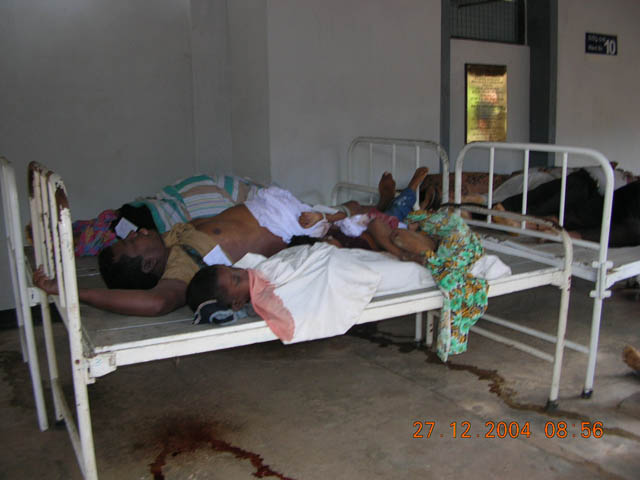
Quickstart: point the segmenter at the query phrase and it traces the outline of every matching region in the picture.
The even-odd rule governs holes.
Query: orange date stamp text
[[[533,434],[530,422],[502,421],[487,421],[479,431],[475,424],[469,421],[453,422],[449,423],[446,430],[437,427],[437,421],[414,421],[413,425],[414,429],[412,437],[416,439],[428,438],[459,438],[463,439],[480,438],[515,438],[531,438]],[[591,422],[568,423],[564,421],[546,421],[542,432],[537,433],[547,438],[557,438],[561,439],[568,438],[601,438],[604,434],[604,425],[601,421]]]

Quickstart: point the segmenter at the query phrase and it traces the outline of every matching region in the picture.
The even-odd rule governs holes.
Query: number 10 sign
[[[585,52],[593,54],[617,55],[618,50],[617,35],[610,35],[595,33],[591,33],[587,32],[585,36]]]

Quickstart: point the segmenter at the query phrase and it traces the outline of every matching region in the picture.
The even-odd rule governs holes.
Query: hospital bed
[[[18,282],[14,287],[21,293],[20,301],[40,305],[43,311],[43,324],[55,418],[66,424],[84,478],[94,479],[98,476],[94,448],[88,386],[121,366],[276,340],[275,336],[262,319],[249,317],[227,326],[192,325],[192,313],[185,307],[159,318],[127,317],[98,310],[78,302],[78,286],[95,287],[102,284],[95,265],[74,257],[70,209],[64,184],[58,175],[39,164],[33,163],[29,167],[29,194],[35,256],[32,262],[16,255],[16,270],[24,270],[24,278],[29,279],[34,264],[43,265],[47,274],[56,277],[60,294],[47,298],[40,290]],[[501,259],[511,267],[512,275],[489,282],[489,298],[546,285],[554,285],[560,288],[560,302],[554,354],[544,357],[553,363],[548,405],[555,406],[558,396],[569,296],[572,255],[572,244],[565,231],[554,229],[564,251],[564,261],[559,265],[550,265],[517,255],[501,254]],[[434,142],[363,137],[355,140],[349,147],[347,181],[336,185],[335,194],[346,191],[368,195],[375,191],[374,187],[356,178],[359,171],[372,179],[378,177],[371,171],[384,153],[391,163],[383,169],[397,173],[401,168],[399,163],[408,157],[410,170],[424,163],[429,151],[435,161],[431,171],[442,170],[443,192],[448,192],[448,159],[443,149]],[[365,323],[416,313],[416,341],[423,338],[422,312],[435,312],[443,306],[442,295],[436,286],[415,290],[409,285],[407,291],[375,298],[370,302],[357,323]],[[65,325],[70,348],[75,412],[65,398],[59,378],[48,301],[53,302]],[[554,228],[552,224],[543,220],[515,214],[506,214],[515,218]],[[37,369],[35,348],[27,356],[33,371]],[[358,153],[364,149],[364,167],[356,167]],[[3,190],[15,190],[3,173]],[[15,238],[12,242],[14,252],[21,251],[22,242]],[[14,221],[18,209],[9,209],[4,215]],[[476,207],[484,213],[497,215],[501,213]],[[29,308],[23,308],[24,317],[30,317]],[[25,331],[25,336],[33,336],[33,328]],[[42,404],[38,412],[47,417]],[[523,234],[537,235],[534,230]]]
[[[599,242],[573,239],[573,275],[594,283],[594,288],[590,293],[593,303],[589,345],[582,345],[566,341],[567,348],[587,354],[587,365],[582,396],[587,399],[592,395],[593,389],[603,301],[611,295],[610,287],[616,282],[640,275],[640,246],[608,249],[614,184],[614,173],[609,161],[599,152],[591,149],[539,144],[501,143],[479,142],[466,145],[460,152],[455,163],[455,202],[460,203],[462,199],[462,176],[464,165],[472,156],[477,165],[479,155],[484,156],[489,177],[487,197],[487,205],[492,205],[494,173],[501,162],[513,162],[514,155],[522,159],[522,214],[527,214],[527,188],[531,154],[539,152],[553,155],[556,164],[561,170],[561,196],[558,217],[561,226],[565,221],[565,202],[567,194],[566,181],[571,166],[594,167],[602,172],[598,177],[604,198]],[[521,256],[550,265],[560,265],[564,259],[557,242],[535,243],[507,235],[497,235],[493,232],[482,237],[485,248]],[[523,223],[517,228],[494,225],[495,229],[518,234],[524,227]],[[486,315],[484,319],[503,326],[513,325],[506,320]],[[485,220],[472,220],[467,222],[478,227],[485,227],[493,221],[490,216]],[[547,335],[521,330],[544,340],[549,339]],[[540,234],[541,238],[552,239],[553,235]]]

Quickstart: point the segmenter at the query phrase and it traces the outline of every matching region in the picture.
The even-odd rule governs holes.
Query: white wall
[[[197,171],[208,173],[221,173],[232,172],[231,101],[231,82],[228,31],[227,0],[191,0],[191,50],[193,82],[193,113],[195,165]]]
[[[270,153],[268,76],[267,39],[267,2],[263,0],[232,0],[227,2],[230,51],[231,81],[231,110],[233,165],[233,173],[249,177],[268,184],[271,180]]]
[[[556,143],[596,148],[612,161],[618,162],[621,167],[640,175],[640,96],[638,92],[638,81],[640,77],[640,27],[640,3],[636,0],[611,0],[604,2],[597,0],[558,0],[558,47],[557,128]],[[618,56],[585,54],[585,32],[618,35]]]
[[[92,217],[105,208],[114,208],[142,193],[152,193],[164,184],[194,171],[193,101],[189,13],[189,0],[157,0],[151,3],[91,0],[4,0],[0,5],[0,153],[16,164],[22,205],[23,221],[27,219],[26,188],[26,165],[34,159],[59,172],[68,187],[74,219]],[[0,283],[7,288],[0,289],[0,309],[13,307],[3,232],[0,244]]]
[[[507,142],[529,142],[529,50],[527,46],[465,40],[451,39],[450,130],[450,155],[452,169],[459,152],[465,145],[465,63],[478,64],[507,65]],[[496,163],[496,172],[509,172],[522,168],[522,159],[504,153],[503,160]],[[486,155],[480,156],[470,152],[469,161],[465,161],[465,171],[481,170],[486,172]]]
[[[271,171],[273,180],[289,188],[301,198],[311,202],[328,201],[329,190],[338,179],[350,140],[359,135],[412,137],[438,140],[439,136],[440,78],[440,0],[284,0],[268,1],[267,21],[268,29],[269,114]]]

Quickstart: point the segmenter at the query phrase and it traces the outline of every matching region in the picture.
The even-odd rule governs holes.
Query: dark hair
[[[131,257],[122,254],[116,263],[112,247],[107,247],[99,253],[99,267],[101,275],[108,288],[129,289],[150,289],[156,286],[160,278],[156,273],[150,272],[145,273],[142,268],[143,256]]]
[[[313,245],[318,242],[323,240],[320,238],[312,237],[305,235],[298,236],[292,236],[291,240],[288,245],[288,247],[303,245]]]
[[[148,207],[144,204],[136,206],[129,204],[123,204],[118,210],[118,217],[113,221],[111,226],[113,230],[117,224],[123,217],[130,221],[139,228],[145,228],[149,230],[157,230],[157,228],[152,215]]]
[[[196,311],[199,305],[208,300],[216,299],[220,310],[231,309],[231,303],[227,289],[219,284],[219,277],[218,273],[221,265],[214,265],[203,268],[197,272],[187,287],[186,296],[187,303],[192,310]]]

